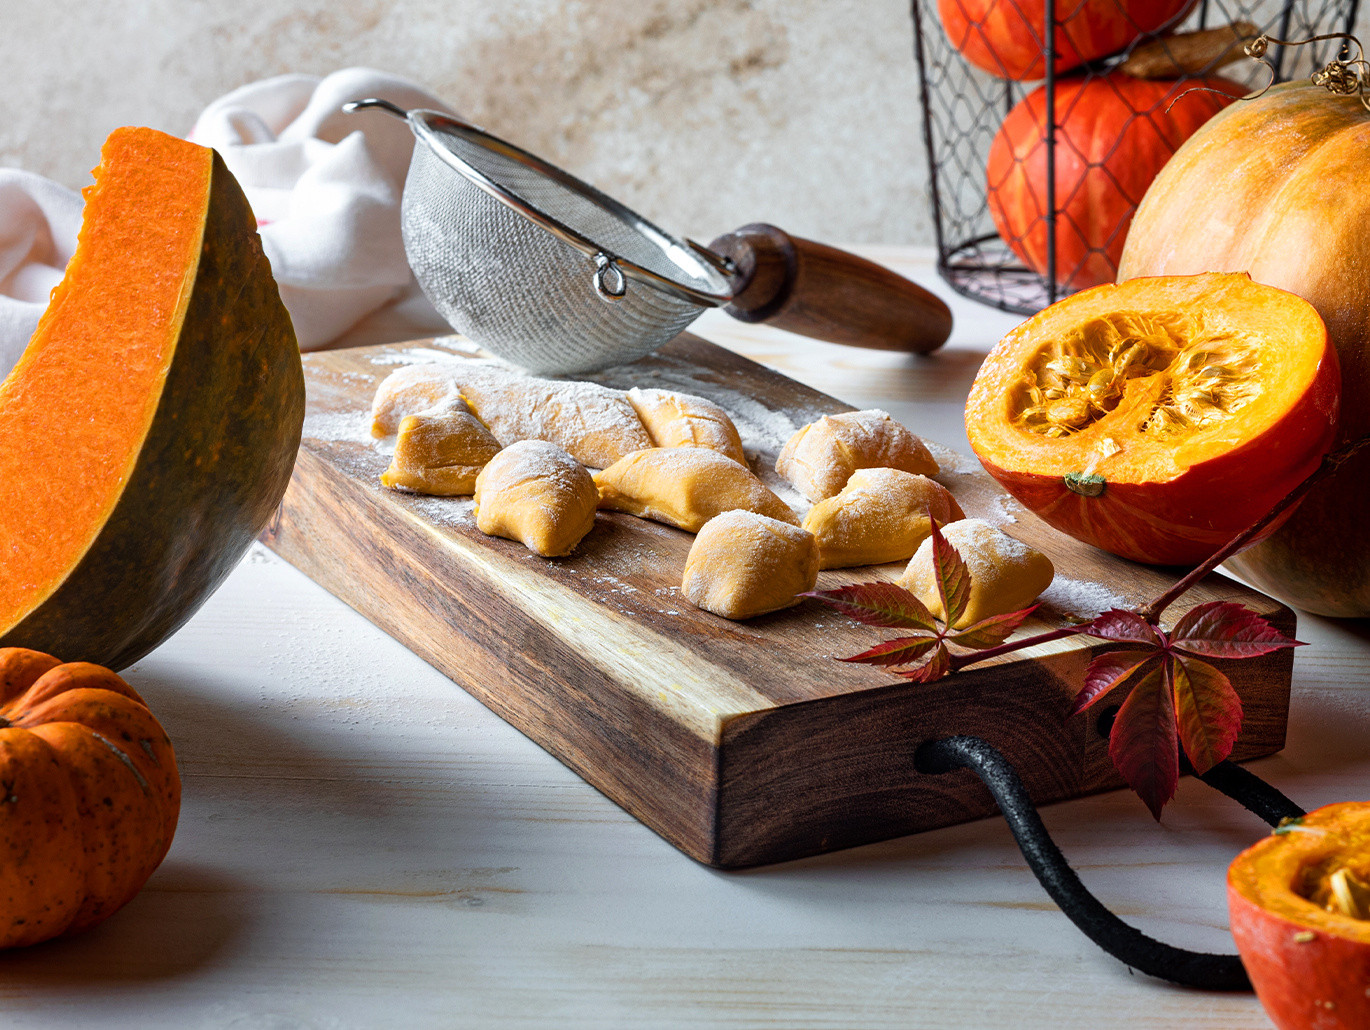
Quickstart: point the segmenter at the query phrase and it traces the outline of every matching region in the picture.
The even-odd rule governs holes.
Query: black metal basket
[[[1351,32],[1359,0],[1202,0],[1152,32],[1144,33],[1119,52],[1061,73],[1055,70],[1058,32],[1086,0],[1045,0],[1045,18],[1058,30],[1041,34],[1041,77],[1035,81],[1014,81],[982,71],[963,56],[944,31],[937,0],[911,0],[932,212],[936,231],[939,272],[955,291],[1006,311],[1030,315],[1082,285],[1058,254],[1069,198],[1058,198],[1057,157],[1079,158],[1078,152],[1063,154],[1057,106],[1058,90],[1111,75],[1139,46],[1175,33],[1249,21],[1261,32],[1285,40],[1301,40],[1325,33]],[[1015,238],[1013,247],[1000,236],[990,212],[987,167],[991,146],[1003,120],[1032,90],[1044,89],[1041,147],[1045,156],[1044,201],[1032,227],[1038,259],[1030,269],[1014,250],[1024,250],[1024,235]],[[1278,80],[1307,76],[1338,54],[1340,44],[1334,40],[1297,48],[1272,47],[1268,58]],[[1270,70],[1245,57],[1221,70],[1223,76],[1256,90],[1270,81]],[[1102,260],[1117,269],[1109,245],[1089,247],[1093,268]],[[1209,71],[1201,69],[1179,79],[1177,94]],[[1114,227],[1113,238],[1122,240],[1131,212]],[[1019,0],[993,0],[1017,12]],[[1148,118],[1149,110],[1133,110],[1132,118]],[[1141,197],[1127,197],[1134,209]]]

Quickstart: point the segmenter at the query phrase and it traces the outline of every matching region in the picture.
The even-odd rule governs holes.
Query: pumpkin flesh
[[[10,626],[52,594],[68,571],[89,548],[126,484],[155,413],[193,283],[211,177],[212,151],[195,152],[193,168],[177,171],[177,189],[168,189],[166,147],[144,148],[143,161],[130,160],[112,189],[103,177],[86,192],[86,213],[78,248],[28,348],[0,391],[0,439],[24,444],[0,448],[0,482],[17,483],[31,480],[33,468],[54,470],[52,477],[37,490],[12,491],[0,511],[0,624]],[[189,276],[158,276],[163,265],[186,269]]]
[[[1184,145],[1154,182],[1136,213],[1119,265],[1119,277],[1186,274],[1206,270],[1248,272],[1254,280],[1300,295],[1320,312],[1339,355],[1343,385],[1341,443],[1370,433],[1370,238],[1370,191],[1364,187],[1364,170],[1370,162],[1370,115],[1355,97],[1338,97],[1308,83],[1287,83],[1224,110]],[[1228,564],[1259,589],[1308,611],[1330,616],[1370,616],[1370,452],[1362,451],[1314,489],[1279,530]]]
[[[1370,1024],[1370,913],[1365,907],[1364,888],[1370,881],[1370,802],[1328,804],[1256,843],[1233,860],[1228,873],[1228,897],[1231,926],[1241,957],[1263,1006],[1281,1030],[1361,1030]]]
[[[1339,383],[1336,361],[1321,320],[1310,306],[1289,294],[1259,286],[1244,276],[1210,275],[1136,280],[1084,291],[1048,308],[1007,335],[985,361],[971,389],[966,411],[967,438],[983,465],[1015,497],[1057,529],[1119,555],[1151,564],[1197,564],[1260,517],[1316,466],[1334,433]]]
[[[78,652],[115,669],[131,663],[175,630],[213,590],[265,524],[286,486],[303,420],[303,383],[298,348],[241,190],[214,151],[147,129],[121,129],[109,136],[87,205],[77,249],[27,349],[0,389],[0,478],[10,486],[0,520],[0,642],[51,651]]]

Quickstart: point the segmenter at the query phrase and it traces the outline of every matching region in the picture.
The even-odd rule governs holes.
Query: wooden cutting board
[[[996,810],[988,794],[968,771],[934,778],[914,772],[911,755],[921,741],[958,733],[983,735],[1014,761],[1035,800],[1046,802],[1118,787],[1097,712],[1066,718],[1094,647],[1079,637],[1011,655],[929,685],[910,684],[873,668],[835,661],[869,647],[882,633],[853,624],[817,601],[744,622],[731,622],[692,607],[677,589],[692,535],[618,513],[604,513],[572,557],[548,561],[476,529],[470,498],[429,498],[389,491],[379,484],[389,446],[369,436],[369,405],[378,382],[400,365],[437,358],[471,361],[474,348],[457,338],[307,355],[308,414],[291,486],[264,540],[278,553],[436,667],[678,848],[710,866],[737,867],[798,857],[981,817]],[[770,468],[782,442],[799,425],[850,407],[687,333],[645,360],[592,378],[616,387],[655,386],[709,396],[735,415],[755,471],[790,501],[803,503]],[[1051,556],[1057,581],[1024,633],[1078,620],[1116,604],[1140,605],[1172,583],[1171,573],[1134,565],[1063,537],[1017,506],[969,459],[935,446],[942,481],[970,515],[985,518]],[[1286,650],[1259,659],[1222,663],[1244,701],[1245,720],[1234,758],[1273,754],[1284,742],[1293,654]],[[1292,636],[1295,616],[1280,603],[1214,575],[1173,610],[1213,599],[1238,599]],[[819,588],[899,575],[898,565],[821,573]]]

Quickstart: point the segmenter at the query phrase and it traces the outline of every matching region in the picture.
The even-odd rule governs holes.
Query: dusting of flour
[[[1061,612],[1087,619],[1092,618],[1112,608],[1126,608],[1128,601],[1099,583],[1072,579],[1057,574],[1050,585],[1039,597],[1040,602]]]

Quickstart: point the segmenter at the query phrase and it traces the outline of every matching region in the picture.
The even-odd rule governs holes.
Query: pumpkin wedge
[[[1313,306],[1289,293],[1256,283],[1242,274],[1203,274],[1189,277],[1158,277],[1098,286],[1050,306],[1009,333],[986,359],[972,386],[966,410],[967,437],[984,467],[1017,499],[1057,529],[1123,557],[1152,564],[1198,564],[1259,518],[1316,468],[1335,436],[1340,386],[1338,365],[1324,325]]]
[[[74,655],[114,669],[129,665],[170,635],[208,597],[271,517],[287,485],[303,424],[304,386],[297,343],[241,188],[215,152],[149,129],[128,128],[110,134],[90,188],[77,249],[25,353],[0,388],[0,482],[7,487],[0,522],[0,644]]]
[[[1241,853],[1228,868],[1228,898],[1231,928],[1244,964],[1262,1005],[1280,1030],[1361,1030],[1370,1025],[1370,802],[1345,802],[1325,806],[1277,830]]]

